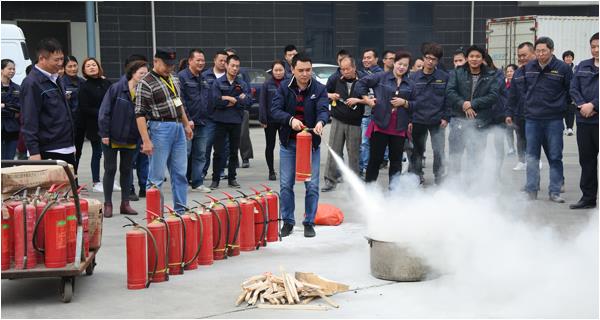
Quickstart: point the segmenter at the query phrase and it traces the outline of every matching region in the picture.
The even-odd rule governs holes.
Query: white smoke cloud
[[[528,317],[598,317],[599,299],[598,287],[599,281],[598,210],[589,211],[589,222],[570,232],[561,232],[554,227],[537,222],[532,217],[532,206],[548,206],[549,211],[556,205],[539,201],[529,202],[518,192],[519,186],[499,186],[494,170],[496,160],[487,155],[483,166],[489,174],[478,176],[476,181],[466,181],[464,177],[446,181],[441,187],[420,188],[415,175],[404,175],[394,181],[389,192],[378,185],[366,185],[346,167],[341,166],[344,178],[355,192],[356,198],[355,209],[363,215],[367,223],[368,237],[378,240],[400,243],[421,257],[432,270],[430,276],[439,288],[430,299],[444,308],[465,308],[465,316]],[[495,154],[493,150],[486,155]]]

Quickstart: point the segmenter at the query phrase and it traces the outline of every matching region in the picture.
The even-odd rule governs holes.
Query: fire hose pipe
[[[169,230],[168,225],[165,219],[157,214],[151,211],[146,209],[146,212],[151,214],[151,215],[155,216],[155,220],[157,220],[165,225],[166,233],[166,239],[167,243],[165,246],[165,280],[168,281],[169,279],[169,265],[168,261],[169,253],[169,242],[168,244],[169,238]],[[158,253],[158,249],[156,252]]]
[[[209,195],[205,195],[210,199],[216,204],[217,204],[221,205],[224,209],[225,210],[227,223],[226,228],[226,232],[224,248],[224,258],[222,259],[227,259],[228,255],[229,241],[228,242],[229,236],[229,225],[230,227],[229,211],[226,205],[220,201],[220,200]]]
[[[180,203],[177,204],[181,205],[187,212],[191,212],[195,215],[200,226],[200,232],[199,239],[203,239],[203,223],[200,216],[199,216],[197,212],[193,211],[193,208],[189,208],[185,206]],[[185,255],[183,257],[184,262],[182,266],[182,267],[186,267],[190,264],[197,259],[202,247],[202,241],[197,241],[199,242],[198,247],[193,257],[190,261],[186,262],[185,261]],[[185,242],[185,231],[184,233],[184,244]],[[185,248],[185,244],[184,247]]]
[[[58,203],[58,192],[54,198],[55,199],[50,199],[47,203],[45,207],[43,209],[40,215],[37,219],[35,224],[34,227],[32,238],[32,244],[34,249],[39,252],[43,254],[45,253],[45,249],[39,248],[38,245],[37,240],[37,236],[38,228],[40,223],[43,219],[47,212],[54,204]]]
[[[226,192],[222,192],[224,195],[228,197],[228,199],[236,203],[238,210],[238,219],[236,228],[232,241],[232,245],[231,243],[230,247],[233,251],[233,246],[234,246],[240,231],[242,217],[242,213],[241,206],[238,200],[234,197]]]
[[[216,212],[211,208],[195,200],[191,200],[196,203],[206,210],[208,210],[216,217],[218,224],[219,228],[218,229],[218,236],[216,244],[213,245],[213,250],[217,248],[219,245],[220,244],[221,232],[222,223],[220,218]]]
[[[268,213],[268,203],[265,197],[265,206],[262,205],[256,198],[261,196],[261,192],[251,187],[250,189],[254,191],[256,196],[252,199],[256,202],[257,202],[263,213],[263,233],[261,236],[262,241],[266,242],[266,238],[268,231],[268,224],[269,220]],[[257,250],[260,245],[260,241],[257,245]]]
[[[277,202],[278,208],[277,207],[278,215],[278,233],[279,241],[282,241],[281,230],[282,229],[281,222],[283,221],[282,219],[280,207],[281,200],[280,198],[280,194],[268,186],[264,184],[260,184],[265,188],[265,191],[274,193],[275,194],[277,198]]]
[[[131,221],[131,224],[127,224],[122,227],[132,226],[135,228],[139,228],[143,230],[149,235],[151,239],[156,252],[158,252],[158,246],[155,238],[152,234],[149,229],[141,225],[140,225],[133,220],[128,217],[123,217]],[[153,270],[149,276],[145,287],[149,288],[151,282],[153,277],[157,270],[158,264],[158,254],[155,254],[155,260]]]

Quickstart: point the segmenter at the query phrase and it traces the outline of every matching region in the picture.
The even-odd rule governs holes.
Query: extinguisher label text
[[[58,249],[61,249],[66,247],[66,229],[65,231],[66,221],[64,220],[58,220],[56,224],[57,228],[57,232],[56,239],[57,243],[56,244]]]

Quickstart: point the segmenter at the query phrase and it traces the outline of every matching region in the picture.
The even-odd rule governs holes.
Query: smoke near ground
[[[409,174],[394,180],[389,191],[384,183],[367,186],[345,166],[340,166],[345,180],[354,192],[356,214],[362,214],[367,225],[367,236],[377,240],[399,243],[424,259],[432,271],[428,278],[437,288],[436,295],[428,297],[444,310],[464,310],[464,316],[523,317],[540,317],[597,318],[599,305],[599,277],[598,210],[592,210],[585,214],[589,221],[567,235],[551,226],[535,223],[529,214],[534,206],[558,206],[544,200],[528,201],[515,185],[499,179],[494,169],[496,165],[494,145],[488,142],[482,167],[476,174],[465,174],[449,179],[441,186],[419,187],[417,177]],[[338,166],[343,161],[337,158]]]

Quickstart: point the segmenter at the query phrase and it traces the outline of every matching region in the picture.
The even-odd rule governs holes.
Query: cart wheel
[[[69,303],[71,300],[73,296],[75,285],[75,278],[73,277],[62,277],[61,279],[61,283],[59,288],[59,292],[61,296],[61,300],[65,303]]]
[[[95,258],[91,262],[86,269],[86,275],[89,276],[93,275],[94,270],[96,265]]]

